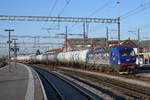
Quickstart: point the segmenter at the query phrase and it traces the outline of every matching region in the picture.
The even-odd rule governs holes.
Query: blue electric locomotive
[[[87,54],[87,64],[93,65],[93,64],[99,67],[100,69],[108,71],[109,70],[118,71],[116,72],[123,73],[127,73],[131,71],[134,71],[135,69],[136,56],[134,51],[133,48],[132,48],[128,46],[115,46],[117,47],[113,47],[108,50],[101,50],[89,51]]]
[[[111,48],[109,52],[110,58],[110,64],[114,65],[118,68],[119,72],[128,71],[134,71],[136,62],[136,56],[134,51],[133,48],[132,48],[128,46],[117,46],[119,47]]]

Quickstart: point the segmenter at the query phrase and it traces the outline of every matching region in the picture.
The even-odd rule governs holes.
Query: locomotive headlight
[[[118,60],[118,64],[120,64],[120,60]]]

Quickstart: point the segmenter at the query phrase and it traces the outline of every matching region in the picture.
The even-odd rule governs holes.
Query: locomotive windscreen
[[[121,56],[124,57],[131,56],[135,56],[135,53],[133,49],[126,48],[124,49],[120,49],[119,51]]]

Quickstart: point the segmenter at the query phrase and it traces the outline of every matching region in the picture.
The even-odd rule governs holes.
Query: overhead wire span
[[[88,17],[91,17],[95,14],[101,11],[105,8],[110,4],[112,3],[112,0],[107,0],[105,4],[100,7],[96,9],[90,14],[89,15]],[[72,28],[76,26],[78,24],[79,26],[79,23],[75,23],[70,27]]]
[[[58,17],[60,17],[62,13],[63,13],[65,9],[69,4],[71,1],[72,0],[66,0],[66,4],[65,5],[60,12],[59,11]]]
[[[88,17],[91,17],[95,14],[99,12],[105,8],[108,7],[106,6],[112,3],[112,1],[108,0],[107,1],[105,4],[98,8],[93,11]]]
[[[130,16],[134,15],[147,9],[150,8],[150,2],[146,3],[140,5],[134,9],[131,10],[124,14],[120,16],[121,20],[128,18]]]
[[[54,10],[57,4],[58,0],[55,0],[54,4],[51,9],[49,15],[49,17]]]
[[[58,0],[55,0],[54,4],[53,5],[50,9],[50,11],[48,15],[48,16],[52,16],[51,15],[57,4]],[[45,26],[46,23],[45,23],[41,26]]]
[[[66,2],[65,6],[64,6],[60,12],[59,11],[58,17],[60,17],[62,13],[63,13],[65,9],[69,4],[71,0],[65,0]],[[43,28],[46,29],[48,32],[49,33],[48,29],[49,30],[59,30],[60,28],[60,23],[58,22],[57,28]],[[52,11],[55,7],[58,0],[56,0],[51,10],[51,13]]]

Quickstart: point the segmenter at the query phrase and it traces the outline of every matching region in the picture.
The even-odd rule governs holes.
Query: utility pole
[[[34,44],[36,47],[36,36],[34,36]]]
[[[106,46],[108,49],[108,27],[106,27]]]
[[[118,43],[120,46],[120,17],[118,17]]]
[[[120,45],[120,2],[117,2],[118,6],[118,24],[117,22],[118,26],[118,45]]]
[[[141,64],[139,63],[140,57],[140,53],[139,55],[140,51],[140,29],[138,29],[138,51],[137,49],[138,53],[138,64]]]
[[[68,49],[68,35],[84,35],[82,34],[72,34],[68,33],[68,28],[66,24],[66,28],[65,26],[66,30],[65,33],[57,34],[55,35],[61,35],[65,36],[65,50],[67,53]]]
[[[65,34],[66,43],[66,51],[67,53],[68,45],[67,47],[68,38],[67,40],[68,36],[68,32],[67,31],[68,31],[67,26],[66,24],[66,36]]]
[[[38,49],[40,49],[39,40],[39,36],[37,36],[37,41]]]
[[[85,40],[86,36],[85,31],[85,23],[83,23],[83,46],[85,50]]]
[[[15,31],[12,29],[6,29],[3,31],[7,31],[8,33],[8,39],[7,43],[9,44],[8,53],[8,60],[9,72],[11,72],[10,59],[10,43],[11,45],[12,41],[10,41],[10,35],[12,31]]]
[[[88,39],[88,35],[89,23],[86,23],[86,39]]]

